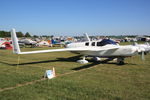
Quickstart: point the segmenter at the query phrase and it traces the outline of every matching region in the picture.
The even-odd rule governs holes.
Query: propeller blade
[[[145,60],[144,51],[142,51],[141,59],[144,60]]]

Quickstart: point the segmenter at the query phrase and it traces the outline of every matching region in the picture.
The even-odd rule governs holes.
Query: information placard
[[[51,70],[46,70],[44,78],[45,77],[49,79],[53,78],[54,76],[53,75],[53,71]]]

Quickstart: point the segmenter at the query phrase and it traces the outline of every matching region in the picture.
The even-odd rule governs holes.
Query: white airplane
[[[94,57],[101,57],[108,58],[112,59],[117,58],[118,65],[119,64],[124,64],[124,58],[133,56],[134,55],[138,54],[139,51],[140,53],[140,49],[138,47],[132,46],[122,46],[116,45],[116,43],[111,40],[107,39],[105,39],[99,42],[97,41],[94,42],[94,41],[81,42],[73,43],[67,45],[66,48],[58,49],[41,50],[35,51],[22,52],[21,53],[20,48],[18,44],[18,39],[16,35],[15,29],[12,29],[11,32],[11,36],[13,47],[13,53],[16,54],[34,54],[39,53],[56,52],[69,51],[74,53],[78,53],[84,56],[82,60],[78,60],[78,62],[82,63],[85,64],[83,63],[88,63],[87,59],[86,61],[85,58],[85,57],[89,56]]]
[[[22,39],[18,41],[20,46],[30,45],[31,47],[35,47],[37,44],[37,42],[30,39]]]
[[[34,41],[30,39],[22,39],[18,42],[23,43],[27,45],[31,45],[36,44],[36,41]]]

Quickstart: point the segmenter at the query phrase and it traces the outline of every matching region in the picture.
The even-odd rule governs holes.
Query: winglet
[[[13,53],[16,54],[20,54],[20,48],[18,43],[18,39],[16,35],[15,29],[12,29],[11,32],[11,37],[13,48]]]
[[[138,43],[137,42],[133,42],[132,46],[133,45],[134,46],[138,46]]]
[[[145,42],[145,45],[150,46],[150,44],[147,42]]]

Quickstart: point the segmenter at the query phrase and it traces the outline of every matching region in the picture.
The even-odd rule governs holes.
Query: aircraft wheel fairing
[[[78,60],[77,62],[81,64],[87,64],[89,62],[86,60]]]
[[[99,61],[102,60],[98,57],[93,57],[93,60],[95,61]]]

